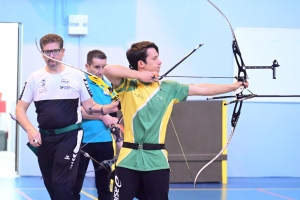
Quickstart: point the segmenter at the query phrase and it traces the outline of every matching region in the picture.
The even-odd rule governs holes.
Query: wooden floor
[[[220,183],[203,183],[197,184],[197,188],[194,188],[192,183],[188,184],[170,184],[169,200],[174,200],[251,200],[300,200],[300,178],[232,178],[228,177],[228,184],[224,185]],[[14,171],[14,155],[9,153],[0,151],[0,200],[51,200],[44,186],[43,180],[39,177],[18,177]],[[86,177],[81,194],[83,200],[97,199],[96,190],[94,184],[94,177]]]

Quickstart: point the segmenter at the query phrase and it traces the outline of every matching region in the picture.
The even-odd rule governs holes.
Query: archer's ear
[[[62,47],[61,51],[64,57],[64,55],[65,49],[63,48]]]
[[[138,63],[138,68],[144,68],[145,64],[142,60],[139,60]]]
[[[86,69],[88,69],[89,65],[87,64],[85,64]]]

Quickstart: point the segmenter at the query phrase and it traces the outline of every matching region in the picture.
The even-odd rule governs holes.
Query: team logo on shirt
[[[70,86],[60,86],[60,89],[70,89]]]
[[[164,100],[162,96],[156,95],[156,99],[160,101],[163,101]]]
[[[69,80],[67,79],[63,79],[61,80],[62,86],[61,84],[60,89],[70,89],[69,82]]]
[[[136,98],[144,99],[144,98],[143,94],[138,93],[134,93],[134,96],[138,97]]]
[[[61,82],[62,83],[69,85],[69,80],[67,79],[62,79]]]
[[[46,80],[44,79],[42,79],[42,83],[40,87],[39,92],[42,93],[47,92]]]

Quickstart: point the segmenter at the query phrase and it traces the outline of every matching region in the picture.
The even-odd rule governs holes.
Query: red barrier
[[[5,113],[6,111],[6,101],[0,101],[0,114],[1,112]]]

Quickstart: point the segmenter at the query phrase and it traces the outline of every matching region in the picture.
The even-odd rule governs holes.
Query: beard
[[[58,64],[59,63],[51,59],[50,58],[47,62],[47,65],[52,68],[56,67]]]

